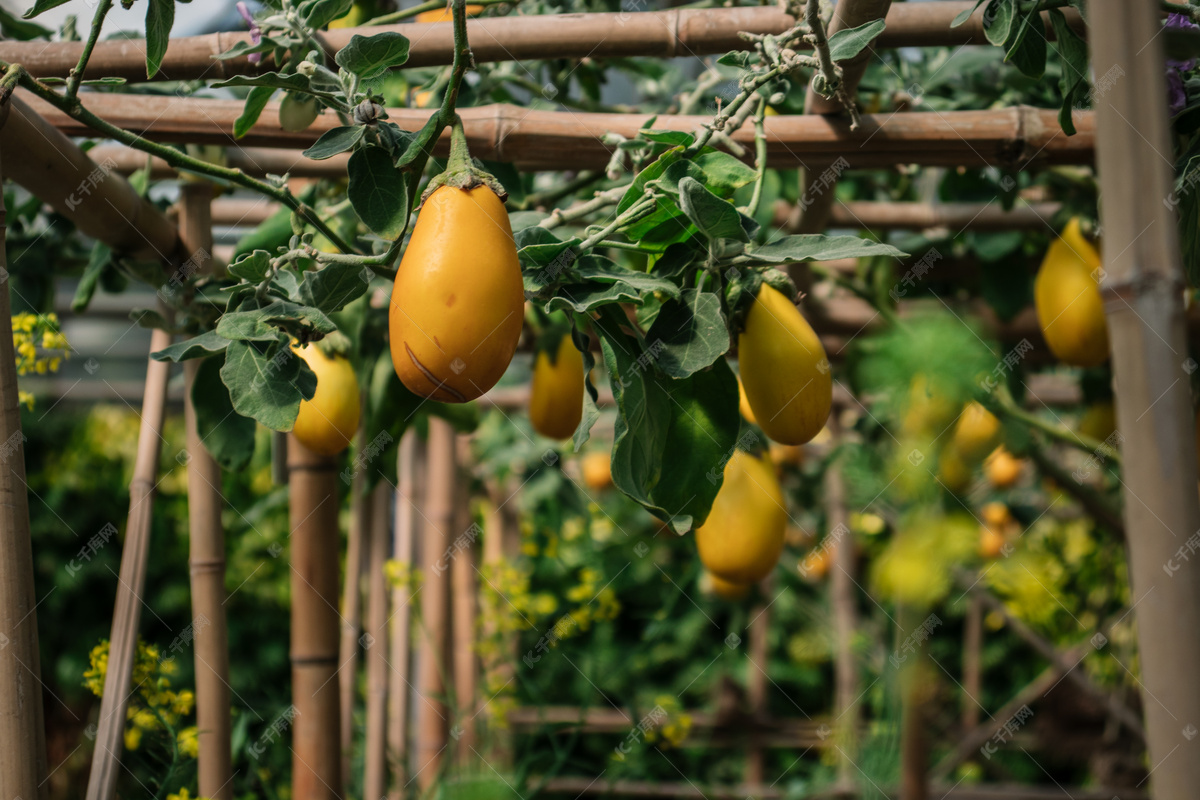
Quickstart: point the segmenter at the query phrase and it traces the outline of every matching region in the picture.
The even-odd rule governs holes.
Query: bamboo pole
[[[338,682],[339,690],[341,769],[344,790],[349,786],[354,727],[353,720],[357,686],[362,599],[362,579],[365,563],[362,543],[371,527],[372,504],[366,489],[366,470],[358,470],[354,476],[351,488],[351,515],[347,546],[340,627]],[[357,436],[359,453],[365,445],[364,433],[361,428]]]
[[[189,570],[192,599],[194,659],[198,740],[198,775],[200,796],[221,800],[232,800],[231,689],[229,681],[229,654],[225,607],[225,543],[221,514],[223,505],[221,469],[203,444],[197,429],[192,389],[200,360],[191,360],[184,363],[185,385],[184,408],[188,459]],[[181,187],[179,226],[181,243],[200,274],[212,274],[212,231],[210,206],[214,187],[207,183],[189,183]]]
[[[288,436],[289,504],[291,535],[291,651],[294,717],[293,730],[293,776],[292,797],[296,800],[331,800],[341,796],[338,684],[334,680],[338,664],[339,619],[336,608],[338,589],[338,513],[336,459],[315,454],[303,446],[294,436]]]
[[[854,763],[857,751],[859,676],[854,650],[854,638],[857,632],[856,587],[857,566],[854,540],[848,527],[844,480],[841,465],[836,460],[827,467],[825,483],[828,527],[833,538],[833,568],[830,573],[830,590],[836,655],[835,660],[835,726],[841,749],[838,765],[838,786],[846,791],[854,790],[856,770]],[[835,448],[844,436],[836,410],[830,417],[828,424]]]
[[[470,482],[465,470],[460,470],[456,493],[455,525],[453,531],[455,552],[451,566],[451,584],[453,624],[452,656],[454,675],[456,709],[454,729],[457,733],[456,761],[460,764],[466,764],[478,753],[476,716],[477,698],[476,640],[477,588],[475,578],[475,545],[480,529],[472,520],[470,505]],[[470,437],[465,435],[458,435],[456,444],[459,464],[470,463]]]
[[[1179,443],[1194,441],[1195,425],[1189,381],[1181,371],[1188,358],[1183,275],[1175,215],[1168,205],[1174,178],[1172,140],[1168,122],[1159,4],[1144,0],[1096,0],[1089,6],[1093,45],[1090,49],[1095,76],[1119,76],[1096,100],[1098,118],[1104,123],[1097,150],[1106,275],[1102,281],[1112,349],[1118,423],[1123,435],[1124,518],[1127,531],[1132,595],[1137,598],[1136,614],[1146,732],[1154,796],[1159,800],[1193,798],[1200,783],[1200,759],[1175,750],[1188,747],[1195,721],[1200,719],[1200,687],[1194,677],[1200,654],[1200,559],[1175,559],[1200,528],[1196,454]]]
[[[748,660],[751,667],[747,670],[746,693],[748,709],[752,719],[761,720],[768,712],[767,703],[769,656],[769,632],[771,616],[770,603],[754,606],[751,612],[751,620],[748,631]],[[748,740],[743,780],[747,785],[760,785],[764,783],[765,773],[765,753],[757,736]],[[768,577],[761,585],[764,592],[770,592],[775,582]]]
[[[25,437],[22,431],[14,345],[11,333],[11,303],[6,254],[6,209],[0,192],[0,372],[0,514],[0,592],[0,743],[0,797],[47,798],[47,761],[43,711],[31,537],[24,458]],[[139,463],[145,448],[139,448]]]
[[[428,434],[421,559],[423,582],[421,593],[422,620],[418,653],[418,693],[421,701],[417,707],[416,757],[417,782],[422,792],[432,786],[442,768],[449,735],[446,672],[448,668],[448,631],[451,623],[448,569],[444,559],[452,544],[456,474],[455,455],[455,432],[447,421],[430,417]]]
[[[111,800],[115,795],[135,654],[149,548],[154,495],[161,453],[162,432],[169,367],[168,363],[148,359],[137,451],[130,491],[130,506],[119,574],[104,689],[98,718],[95,745],[86,796],[87,800]],[[156,329],[152,333],[150,351],[154,352],[171,345],[170,333]]]
[[[511,511],[505,509],[507,498],[496,481],[488,481],[485,486],[488,498],[484,513],[483,561],[486,566],[497,567],[507,559],[515,557],[519,546],[519,533]],[[487,694],[507,690],[514,677],[519,642],[515,635],[510,635],[499,649],[499,656],[485,666],[487,670],[485,684]],[[513,741],[509,726],[490,726],[487,732],[487,761],[501,766],[511,766],[513,756]],[[484,638],[490,639],[498,635],[495,619],[488,617],[484,621]],[[485,703],[492,699],[485,696]],[[521,408],[528,408],[524,403]]]
[[[408,730],[410,679],[411,605],[413,586],[397,586],[392,589],[392,628],[389,639],[390,657],[388,700],[388,758],[394,788],[389,794],[390,800],[402,800],[404,787],[408,782]],[[416,505],[419,495],[418,474],[420,442],[415,431],[411,428],[404,433],[399,446],[392,557],[407,571],[411,571],[417,518]]]
[[[387,797],[387,756],[388,650],[388,597],[385,566],[390,548],[390,532],[392,491],[390,485],[381,481],[371,494],[372,507],[367,571],[368,575],[368,620],[367,631],[371,638],[366,652],[367,684],[365,770],[362,797],[382,800]]]
[[[666,11],[488,17],[469,20],[467,30],[476,62],[485,62],[535,59],[704,56],[751,48],[738,31],[778,35],[792,26],[793,18],[770,6],[724,9],[674,9]],[[955,46],[987,43],[983,28],[983,10],[979,8],[963,26],[950,28],[953,18],[973,4],[956,0],[922,6],[899,4],[887,15],[887,28],[880,39],[879,47]],[[258,66],[245,59],[217,60],[213,57],[250,38],[248,33],[222,33],[171,39],[156,80],[216,80],[275,68],[269,53]],[[446,23],[420,23],[328,30],[321,37],[332,54],[346,45],[354,35],[368,36],[390,31],[403,33],[411,42],[406,68],[450,65],[453,53],[452,24]],[[5,42],[0,45],[0,60],[21,64],[37,77],[66,77],[79,60],[83,42]],[[87,66],[86,77],[122,77],[132,82],[146,82],[144,40],[97,41]],[[1082,21],[1072,9],[1066,11],[1075,30],[1084,32]],[[1044,34],[1053,40],[1053,30],[1047,25]]]
[[[1091,162],[1094,136],[1093,112],[1075,111],[1077,134],[1068,138],[1060,129],[1055,110],[1018,106],[1004,109],[861,116],[860,130],[851,133],[847,119],[814,115],[772,116],[765,121],[769,165],[792,168],[809,160],[830,162],[843,157],[849,168],[860,169],[909,163],[939,166],[1000,166],[1016,169],[1047,164],[1082,164]],[[512,162],[523,171],[604,168],[612,153],[600,137],[611,132],[632,139],[652,115],[538,111],[505,103],[460,109],[471,153],[477,158]],[[81,97],[87,108],[108,121],[156,141],[233,145],[233,124],[243,111],[242,101],[101,93],[88,93]],[[279,127],[278,104],[268,104],[257,123],[237,144],[241,147],[306,148],[340,122],[334,114],[321,115],[306,131],[291,133]],[[16,93],[66,135],[95,136],[89,128],[40,99],[20,90]],[[418,130],[435,111],[431,109],[388,109],[389,119],[405,130]],[[658,115],[655,128],[691,131],[710,121],[708,117]],[[754,126],[749,122],[730,137],[753,150]],[[434,147],[435,156],[448,154],[448,133]]]
[[[175,254],[178,232],[162,212],[138,194],[129,183],[104,161],[95,162],[66,136],[19,98],[10,97],[11,112],[0,133],[0,150],[6,166],[6,177],[16,182],[72,220],[82,233],[112,246],[115,250],[135,256],[169,263]]]

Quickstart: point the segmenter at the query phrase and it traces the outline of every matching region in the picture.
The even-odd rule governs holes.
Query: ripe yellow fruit
[[[939,457],[938,478],[945,488],[954,493],[958,494],[963,492],[969,487],[971,479],[971,470],[952,442],[942,449]]]
[[[1078,432],[1099,442],[1105,442],[1116,430],[1115,408],[1112,400],[1094,403],[1086,408],[1079,422]]]
[[[319,111],[319,105],[317,99],[311,96],[288,92],[280,103],[279,116],[280,126],[287,132],[300,132],[306,130],[315,120]]]
[[[793,303],[781,293],[764,283],[747,316],[745,327],[739,338],[739,360],[745,392],[757,423],[771,440],[797,446],[808,442],[821,430],[828,418],[832,402],[832,375],[825,351],[815,332]]]
[[[705,571],[701,578],[701,590],[707,594],[711,594],[726,600],[735,601],[745,598],[751,586],[728,581],[713,574],[711,572]]]
[[[980,538],[978,551],[980,556],[986,559],[994,559],[999,557],[1003,553],[1007,540],[1003,533],[998,530],[987,526],[982,526],[980,533]]]
[[[606,489],[612,485],[610,454],[597,451],[589,453],[583,457],[581,467],[584,483],[588,488],[596,491]]]
[[[348,360],[342,356],[329,357],[314,344],[293,349],[308,365],[316,375],[317,387],[312,400],[302,400],[292,433],[299,442],[312,451],[325,456],[335,455],[346,449],[358,428],[361,410],[359,386],[353,368]]]
[[[981,516],[985,525],[997,529],[1001,529],[1007,526],[1013,519],[1010,509],[1005,503],[999,502],[989,502],[982,507],[981,512]]]
[[[744,384],[739,376],[738,380],[739,400],[739,410],[743,418],[751,424],[757,424],[753,411],[750,406],[749,401],[746,396]]]
[[[582,355],[573,342],[570,334],[566,334],[559,340],[555,361],[551,364],[550,355],[545,351],[539,352],[536,358],[532,383],[529,414],[534,429],[541,435],[556,439],[566,439],[573,435],[581,419],[584,387],[583,360]]]
[[[802,577],[813,582],[821,580],[828,572],[831,561],[830,551],[827,547],[810,551],[800,562],[798,568]]]
[[[1001,446],[994,451],[986,460],[984,468],[986,478],[996,489],[1007,489],[1012,487],[1019,479],[1023,466],[1023,462]]]
[[[1072,218],[1059,239],[1052,243],[1045,256],[1035,281],[1035,302],[1038,318],[1047,344],[1056,357],[1064,363],[1084,367],[1098,366],[1106,361],[1109,355],[1109,341],[1103,301],[1098,283],[1093,274],[1101,264],[1100,256],[1091,243],[1082,235],[1079,218]]]
[[[423,397],[444,402],[469,402],[486,392],[500,379],[514,355],[523,323],[524,298],[522,277],[509,220],[502,201],[485,185],[466,190],[442,185],[425,202],[396,275],[389,310],[390,347],[394,368],[406,388]]]
[[[445,22],[453,22],[453,17],[452,12],[449,6],[445,8],[422,12],[416,15],[415,22],[422,23]],[[468,17],[481,13],[484,9],[484,5],[472,4],[467,4],[464,9]]]
[[[766,577],[774,568],[783,549],[787,517],[783,495],[773,469],[768,461],[737,450],[725,465],[724,480],[707,519],[695,532],[697,546],[702,563],[714,575],[728,581],[745,584],[755,583]]]
[[[978,402],[971,402],[966,405],[956,424],[953,441],[956,449],[964,461],[976,463],[994,449],[1001,430],[1001,423],[994,415]]]

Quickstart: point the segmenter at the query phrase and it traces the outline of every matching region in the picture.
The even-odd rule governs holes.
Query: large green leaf
[[[354,0],[304,0],[298,4],[299,14],[309,27],[316,29],[325,28],[329,23],[346,15],[354,4]]]
[[[269,252],[265,250],[256,250],[239,258],[228,267],[229,274],[235,277],[255,283],[261,282],[270,270],[270,263],[271,257]]]
[[[394,239],[403,234],[408,215],[408,200],[407,187],[402,172],[394,166],[392,158],[385,149],[377,146],[366,146],[354,152],[348,162],[349,183],[347,193],[351,204],[361,220],[375,233],[385,238]]]
[[[0,9],[0,34],[6,38],[25,41],[37,38],[48,38],[52,32],[48,29],[35,23],[23,21],[4,9]]]
[[[1015,34],[1006,52],[1006,59],[1012,63],[1025,75],[1036,80],[1041,78],[1045,71],[1047,51],[1047,44],[1044,33],[1044,26],[1040,14],[1026,14],[1021,20]]]
[[[882,255],[901,258],[907,254],[892,246],[847,235],[839,236],[827,236],[819,234],[799,234],[784,237],[765,245],[747,249],[746,255],[756,260],[771,263],[789,263],[807,261],[821,261]]]
[[[619,283],[607,285],[596,283],[571,283],[560,286],[554,297],[547,302],[545,308],[547,312],[562,310],[586,313],[603,306],[615,303],[641,303],[641,293],[627,284]]]
[[[69,1],[67,0],[36,0],[32,8],[24,13],[23,18],[28,19],[35,17],[46,11],[55,8]]]
[[[369,37],[358,35],[352,36],[350,42],[335,55],[335,62],[344,69],[356,75],[363,80],[370,80],[384,74],[390,69],[400,66],[407,60],[409,51],[409,40],[398,32],[384,32]]]
[[[713,150],[699,154],[689,162],[700,168],[705,177],[704,184],[714,193],[723,197],[728,197],[739,188],[753,182],[757,176],[756,171],[740,159],[722,151]]]
[[[218,321],[215,331],[229,340],[266,342],[277,338],[282,330],[294,336],[307,330],[325,334],[333,332],[337,327],[320,308],[281,300],[276,300],[265,307],[224,313]]]
[[[255,420],[241,416],[234,410],[228,389],[222,381],[220,371],[226,358],[222,355],[202,360],[198,365],[191,390],[198,435],[204,446],[222,468],[231,471],[239,471],[248,465],[254,453],[255,441]]]
[[[234,138],[242,138],[255,124],[276,90],[270,87],[258,86],[251,89],[245,101],[242,113],[234,123]]]
[[[229,344],[219,375],[228,389],[233,409],[243,416],[252,418],[272,430],[289,431],[293,427],[301,400],[311,396],[316,384],[315,376],[304,361],[293,353],[285,342],[277,341],[260,350],[261,343],[234,341]]]
[[[1063,98],[1059,116],[1060,126],[1066,135],[1074,135],[1076,131],[1072,116],[1073,109],[1087,97],[1089,68],[1087,43],[1071,28],[1061,10],[1052,9],[1049,14],[1056,38],[1056,46],[1060,55],[1061,67],[1059,86]],[[1105,76],[1097,76],[1097,83],[1102,84],[1110,79]]]
[[[301,154],[307,158],[318,160],[326,159],[352,149],[363,137],[366,131],[366,126],[342,126],[331,129],[320,136],[316,142]]]
[[[711,239],[733,239],[743,241],[749,241],[741,222],[741,215],[732,204],[714,194],[692,177],[684,177],[679,183],[681,209],[703,234]]]
[[[331,313],[341,309],[347,304],[361,296],[367,289],[373,274],[368,268],[358,265],[338,263],[329,263],[316,270],[306,271],[303,275],[303,282],[300,286],[300,296],[305,303],[327,313]]]
[[[175,0],[148,0],[145,22],[146,30],[146,61],[148,78],[153,78],[159,70],[168,46],[175,15]]]
[[[195,358],[203,358],[226,349],[231,342],[214,331],[209,331],[188,339],[173,344],[159,351],[151,353],[151,357],[159,361],[167,361],[178,362]]]
[[[990,0],[989,4],[985,10],[984,17],[985,36],[992,45],[1000,46],[1009,40],[1016,14],[1016,0]]]
[[[709,366],[729,350],[730,339],[720,300],[716,294],[693,288],[684,291],[679,299],[664,303],[647,335],[647,341],[661,350],[656,363],[660,371],[673,378],[685,378]]]
[[[874,41],[885,28],[886,24],[884,19],[875,19],[854,28],[840,30],[829,37],[829,46],[831,58],[835,62],[845,61],[856,57]]]

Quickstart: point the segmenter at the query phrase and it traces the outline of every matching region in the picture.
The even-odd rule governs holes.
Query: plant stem
[[[1063,426],[1052,424],[1018,406],[1005,386],[1001,384],[992,395],[993,402],[988,404],[1010,417],[1039,431],[1052,440],[1067,444],[1091,455],[1103,456],[1119,466],[1121,462],[1119,453],[1108,445],[1077,433]]]
[[[767,146],[764,128],[764,120],[766,108],[766,98],[760,97],[754,123],[755,131],[756,177],[751,198],[746,210],[747,216],[753,218],[756,214],[760,205],[767,161]]]
[[[624,225],[628,224],[652,212],[656,206],[656,199],[651,194],[642,197],[625,211],[618,215],[608,224],[582,242],[577,248],[582,251],[590,249]]]
[[[348,244],[310,207],[300,201],[288,190],[248,176],[242,170],[215,165],[189,156],[174,148],[144,139],[140,136],[110,123],[91,112],[76,98],[71,99],[61,96],[43,84],[18,65],[4,65],[7,69],[19,69],[21,85],[65,113],[105,136],[164,160],[170,166],[226,181],[263,194],[285,205],[327,237],[340,250],[347,253],[357,252]]]
[[[594,198],[566,209],[554,209],[549,216],[538,225],[549,230],[561,225],[581,219],[605,207],[619,203],[630,185],[625,184],[597,193]]]
[[[87,65],[99,36],[104,21],[113,4],[112,0],[101,0],[93,17],[89,34],[77,64],[70,72],[65,89],[65,97],[69,100],[75,99]]]
[[[851,119],[851,131],[858,130],[860,122],[856,105],[853,98],[846,93],[841,71],[832,60],[827,33],[820,18],[819,5],[815,0],[806,0],[805,5],[805,18],[809,31],[808,39],[812,42],[826,86],[832,88],[833,93],[845,108]]]
[[[1073,496],[1088,513],[1098,522],[1124,537],[1125,529],[1119,510],[1112,505],[1106,496],[1074,478],[1067,470],[1054,461],[1038,442],[1034,440],[1028,450],[1028,454],[1038,468],[1055,482],[1064,491]]]

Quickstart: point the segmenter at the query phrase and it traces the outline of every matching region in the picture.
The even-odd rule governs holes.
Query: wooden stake
[[[97,727],[95,746],[86,796],[87,800],[111,800],[114,796],[124,742],[124,733],[136,647],[150,538],[154,493],[159,466],[169,367],[168,363],[149,359],[147,368],[137,452],[130,490],[130,506],[119,574],[106,674]],[[171,335],[156,328],[152,333],[150,351],[154,352],[170,345]],[[6,363],[0,350],[0,363]]]
[[[394,788],[389,794],[390,800],[402,800],[404,787],[408,782],[408,748],[410,676],[410,623],[413,586],[392,588],[392,629],[390,633],[390,661],[388,699],[388,757]],[[419,454],[420,442],[414,429],[409,429],[403,434],[398,451],[393,559],[410,572],[413,564],[413,548],[417,523],[417,505],[419,494]]]
[[[460,474],[456,494],[455,526],[453,531],[454,553],[451,567],[453,626],[453,661],[456,705],[457,761],[461,764],[469,763],[478,751],[476,708],[476,603],[477,599],[475,551],[480,529],[472,520],[470,509],[470,484],[467,474]],[[458,459],[462,465],[470,462],[470,438],[461,434],[457,439]]]
[[[0,379],[0,565],[0,681],[0,773],[0,798],[46,798],[47,765],[43,716],[33,563],[24,454],[25,437],[22,431],[14,345],[11,333],[11,304],[4,237],[6,233],[5,208],[0,195]],[[154,461],[152,474],[157,471],[158,435],[154,435]],[[153,400],[147,380],[148,406]],[[165,373],[161,382],[165,398]],[[159,402],[159,426],[163,408]],[[144,448],[139,447],[139,466],[141,458]],[[123,708],[119,720],[124,722]]]
[[[225,548],[222,515],[221,470],[198,435],[192,389],[200,360],[190,360],[184,363],[185,385],[184,404],[188,460],[189,567],[192,598],[194,657],[198,738],[198,775],[200,796],[221,800],[232,800],[231,698],[228,639],[225,611]],[[207,183],[185,183],[181,188],[179,223],[182,246],[200,274],[211,274],[213,244],[210,206],[214,187]]]
[[[854,638],[857,630],[856,587],[857,566],[854,539],[848,527],[844,480],[840,463],[833,461],[826,470],[826,496],[828,525],[833,541],[825,546],[832,547],[833,567],[830,573],[830,592],[836,653],[835,660],[835,726],[841,751],[838,766],[838,783],[840,790],[849,791],[855,787],[857,771],[854,762],[857,752],[859,676],[854,650]],[[836,412],[830,416],[828,424],[835,447],[843,438]]]
[[[386,797],[387,785],[386,733],[388,690],[388,597],[385,567],[390,548],[390,531],[392,491],[388,483],[381,481],[370,495],[372,504],[368,564],[368,616],[366,648],[367,686],[365,768],[363,797],[373,800],[382,800]]]
[[[442,769],[449,734],[449,708],[446,702],[446,671],[448,666],[447,633],[450,626],[449,601],[449,571],[446,559],[452,544],[456,474],[455,459],[455,432],[448,422],[432,416],[429,422],[421,563],[423,580],[421,591],[422,624],[420,633],[421,643],[418,653],[418,691],[421,699],[417,709],[416,768],[418,784],[422,791],[431,787]]]
[[[354,475],[351,488],[351,515],[343,587],[341,630],[338,676],[343,789],[349,783],[354,729],[353,718],[357,686],[362,599],[362,577],[365,570],[363,542],[371,528],[372,503],[366,489],[366,473],[360,469]],[[360,453],[365,442],[362,429],[357,436]]]
[[[767,715],[767,705],[769,650],[770,604],[756,606],[752,609],[748,635],[748,659],[750,663],[747,671],[746,688],[747,702],[751,716],[757,720]],[[764,784],[765,770],[765,753],[757,739],[753,737],[747,747],[743,781],[748,785],[758,786]],[[770,593],[775,582],[769,578],[759,584],[764,594]]]
[[[1196,429],[1188,374],[1194,366],[1188,355],[1183,292],[1185,288],[1175,213],[1173,207],[1174,154],[1167,111],[1161,9],[1150,0],[1095,0],[1089,7],[1093,69],[1098,84],[1109,88],[1096,92],[1097,115],[1104,133],[1098,140],[1097,161],[1101,189],[1106,303],[1123,459],[1124,510],[1141,669],[1143,703],[1153,792],[1157,800],[1193,799],[1200,784],[1200,758],[1195,757],[1194,733],[1200,724],[1200,687],[1194,679],[1200,648],[1200,559],[1180,557],[1200,529],[1196,458],[1192,446]]]
[[[293,800],[330,800],[341,796],[338,684],[334,680],[338,665],[339,616],[337,610],[339,551],[336,459],[317,455],[292,436],[288,436],[289,502],[291,533],[291,650],[294,716],[293,731]]]

